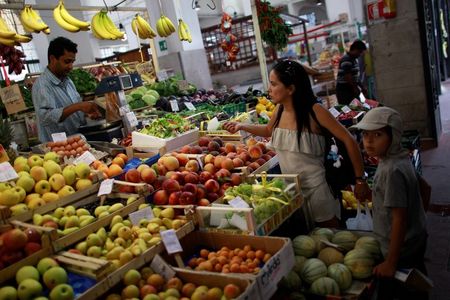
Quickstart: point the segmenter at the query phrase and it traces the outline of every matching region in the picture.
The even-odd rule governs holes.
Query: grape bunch
[[[12,74],[13,72],[17,75],[21,74],[22,70],[26,69],[25,68],[25,60],[24,62],[25,55],[22,51],[12,46],[8,46],[1,44],[0,45],[0,56],[4,59],[5,63],[9,68],[9,74]]]

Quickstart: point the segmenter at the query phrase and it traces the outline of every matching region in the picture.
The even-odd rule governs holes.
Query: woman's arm
[[[272,131],[275,124],[276,118],[278,114],[278,110],[279,106],[277,105],[268,124],[266,125],[258,125],[242,123],[234,122],[225,122],[224,127],[228,132],[234,133],[240,130],[243,130],[248,132],[254,135],[264,137],[269,137],[272,135]]]

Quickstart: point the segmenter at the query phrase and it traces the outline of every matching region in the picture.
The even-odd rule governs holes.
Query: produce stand
[[[134,131],[132,133],[132,141],[134,149],[139,150],[148,151],[149,149],[153,149],[153,151],[167,153],[179,148],[183,146],[191,143],[198,139],[199,132],[198,129],[194,129],[179,135],[179,136],[167,139],[163,139],[147,135]]]

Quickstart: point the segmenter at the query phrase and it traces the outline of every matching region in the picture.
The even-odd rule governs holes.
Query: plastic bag
[[[357,214],[355,218],[350,218],[346,221],[347,229],[355,230],[372,231],[373,229],[373,223],[371,213],[369,207],[368,209],[367,200],[365,203],[365,213],[362,212],[361,209],[359,201],[358,200],[357,209]]]

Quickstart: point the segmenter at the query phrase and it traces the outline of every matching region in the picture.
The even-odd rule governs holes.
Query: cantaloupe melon
[[[352,276],[351,272],[345,265],[340,263],[335,263],[337,264],[333,264],[328,267],[328,277],[329,277],[335,280],[339,287],[341,291],[348,289],[351,286],[352,282]]]
[[[374,264],[374,261],[370,253],[362,249],[353,249],[346,254],[344,258],[344,263],[350,270],[354,279],[363,279],[367,278],[371,276]]]
[[[332,239],[332,243],[336,244],[341,247],[345,249],[347,251],[349,251],[354,248],[356,240],[358,239],[356,235],[349,231],[339,231],[334,235]]]
[[[323,277],[327,275],[327,268],[325,264],[320,260],[316,258],[309,258],[303,265],[303,267],[300,274],[301,274],[301,279],[310,284],[317,279]]]
[[[304,235],[300,235],[293,239],[293,244],[295,255],[302,256],[304,256],[308,258],[314,256],[316,253],[316,246],[315,242],[311,237]]]
[[[318,279],[313,282],[310,289],[312,293],[325,296],[328,295],[336,295],[336,296],[340,295],[340,290],[338,285],[334,279],[327,277],[323,277]]]
[[[327,247],[320,251],[318,257],[321,260],[328,266],[329,266],[335,263],[342,263],[344,260],[344,255],[340,252],[334,248],[330,247]]]

